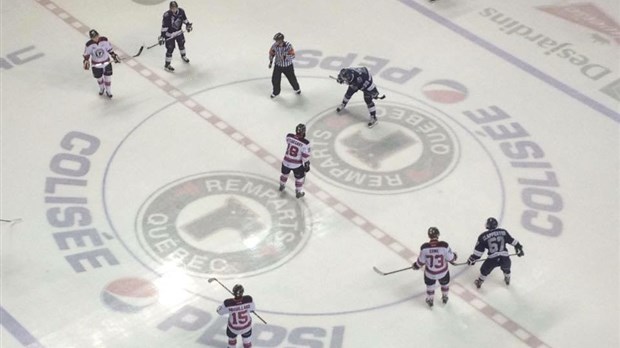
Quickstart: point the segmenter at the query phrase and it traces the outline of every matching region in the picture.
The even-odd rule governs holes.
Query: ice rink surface
[[[225,322],[214,310],[229,294],[213,278],[230,288],[240,282],[255,299],[258,313],[268,324],[254,318],[254,347],[619,347],[619,236],[620,8],[616,0],[569,1],[549,0],[511,1],[400,0],[180,1],[195,29],[186,35],[189,65],[174,51],[174,74],[163,71],[165,49],[157,46],[132,59],[140,46],[156,43],[167,1],[149,0],[3,0],[1,41],[2,219],[23,219],[1,225],[1,348],[226,347]],[[451,266],[450,302],[443,306],[438,288],[433,310],[426,306],[422,271],[407,271],[381,277],[372,268],[390,271],[408,267],[416,258],[429,226],[436,226],[462,262],[467,260],[488,216],[494,216],[524,245],[525,257],[512,259],[512,283],[507,287],[496,269],[478,291],[473,284],[480,267]],[[306,123],[313,153],[304,198],[295,200],[291,178],[283,196],[277,192],[280,164],[285,148],[284,137],[299,123]],[[81,55],[91,27],[108,38],[124,61],[114,65],[112,100],[99,96],[91,72],[82,70]],[[346,89],[329,78],[345,66],[368,66],[384,99],[377,101],[378,126],[367,129],[368,112],[359,92],[340,116],[335,111]],[[284,78],[281,95],[272,100],[267,52],[275,32],[282,32],[297,50],[295,68],[303,94],[296,96]]]

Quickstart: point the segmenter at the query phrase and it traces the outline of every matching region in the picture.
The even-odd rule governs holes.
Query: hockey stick
[[[170,37],[166,38],[165,41],[168,41],[184,33],[185,31],[183,30],[179,30],[179,31],[172,33]],[[147,47],[147,49],[150,49],[160,45],[159,42],[156,43]]]
[[[384,93],[383,95],[375,97],[372,98],[375,99],[381,99],[379,100],[386,99],[384,98],[386,97]],[[336,80],[336,81],[339,80],[335,77],[331,75],[329,75],[330,78]]]
[[[464,262],[460,263],[450,263],[455,266],[459,266],[468,264],[467,262]],[[483,259],[479,259],[475,260],[475,263],[489,259],[490,258],[485,258]],[[518,256],[516,255],[518,254],[515,253],[507,255],[508,256]]]
[[[0,222],[5,222],[10,224],[11,226],[22,221],[22,219],[20,218],[16,218],[14,219],[0,219]]]
[[[210,283],[214,281],[221,285],[223,288],[227,290],[230,294],[234,296],[234,295],[230,289],[228,288],[216,278],[209,278],[208,281]],[[259,314],[254,311],[252,311],[253,314],[265,324],[267,324],[267,323]]]
[[[134,56],[133,54],[133,57],[137,57],[140,56],[140,55],[142,52],[144,48],[144,45],[142,45],[139,49],[138,54],[137,52]]]
[[[384,272],[380,271],[377,267],[373,266],[373,270],[377,273],[383,276],[384,276],[400,272],[408,270],[413,268],[411,266],[409,267],[397,270],[388,272]]]

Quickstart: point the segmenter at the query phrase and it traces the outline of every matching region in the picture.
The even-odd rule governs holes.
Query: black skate
[[[105,91],[106,96],[111,99],[113,96],[113,94],[111,92]]]
[[[164,69],[169,72],[173,72],[176,70],[170,65],[165,65]]]
[[[98,94],[99,92],[100,97],[101,96],[104,94],[105,90],[104,88],[100,88]]]
[[[280,192],[284,191],[285,187],[285,185],[284,184],[280,184],[279,189]]]
[[[432,308],[434,304],[434,300],[432,298],[428,298],[425,300],[427,304],[430,308]]]
[[[346,106],[346,104],[345,103],[341,103],[337,108],[336,110],[337,112],[341,112]]]
[[[369,121],[367,126],[370,128],[373,128],[377,123],[378,122],[376,117],[372,116],[371,117],[370,121]]]
[[[506,284],[506,285],[510,285],[510,275],[504,275],[504,280]]]
[[[298,198],[298,199],[305,196],[305,192],[303,192],[297,191],[296,194],[296,198]]]
[[[484,281],[480,279],[476,279],[474,282],[475,286],[479,289],[480,289],[483,282]]]
[[[184,55],[182,55],[181,58],[185,63],[189,63],[191,61]]]
[[[295,90],[295,94],[300,95],[301,94],[301,90],[299,89],[300,90]]]
[[[442,300],[443,304],[446,304],[447,303],[449,299],[448,295],[442,295]]]

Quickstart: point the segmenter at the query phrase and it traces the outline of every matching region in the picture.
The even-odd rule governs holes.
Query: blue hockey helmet
[[[498,224],[497,220],[493,217],[489,217],[486,222],[486,226],[487,230],[491,230],[497,228]]]
[[[339,73],[339,78],[344,81],[348,83],[351,83],[353,80],[353,72],[349,69],[341,69]]]

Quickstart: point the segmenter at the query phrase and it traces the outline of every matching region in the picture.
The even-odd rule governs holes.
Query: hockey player
[[[192,23],[188,20],[184,10],[178,7],[177,1],[171,1],[169,5],[169,10],[164,13],[163,16],[161,32],[158,38],[159,44],[167,47],[164,69],[172,73],[175,69],[170,64],[172,60],[172,55],[175,48],[175,41],[178,46],[182,60],[186,63],[190,62],[186,55],[185,44],[185,38],[182,29],[182,24],[185,24],[185,28],[187,32],[191,32],[193,28]]]
[[[224,315],[228,314],[228,323],[226,333],[228,337],[228,348],[236,348],[237,336],[241,335],[244,348],[248,348],[252,347],[252,342],[251,338],[252,334],[252,318],[251,314],[255,309],[255,305],[251,296],[247,295],[244,295],[244,289],[242,285],[238,284],[233,287],[232,292],[234,297],[225,300],[217,309],[217,313],[220,315]]]
[[[345,83],[349,86],[341,103],[336,110],[338,112],[342,111],[346,106],[353,94],[360,90],[364,93],[364,100],[368,108],[370,115],[370,120],[367,127],[371,128],[377,123],[376,112],[376,108],[373,100],[379,98],[379,93],[370,73],[366,67],[348,67],[340,70],[339,74],[336,80],[340,84]]]
[[[292,170],[295,178],[295,184],[296,198],[302,198],[305,194],[303,187],[305,179],[305,174],[310,171],[310,154],[311,150],[309,140],[305,138],[306,132],[306,127],[303,123],[296,126],[295,134],[289,133],[286,137],[287,146],[284,158],[282,162],[281,171],[279,191],[284,191],[289,174]]]
[[[271,98],[274,98],[281,93],[281,75],[284,74],[293,88],[295,93],[299,95],[301,92],[299,84],[295,75],[293,64],[293,60],[295,57],[295,52],[291,43],[284,40],[284,35],[278,31],[273,38],[274,42],[269,51],[269,63],[268,68],[271,68],[275,59],[275,64],[272,75],[272,86],[273,88]]]
[[[440,231],[435,227],[429,227],[427,234],[431,241],[421,244],[420,253],[418,259],[411,265],[415,271],[425,266],[424,275],[424,280],[427,290],[426,302],[429,307],[433,306],[434,300],[435,286],[438,279],[441,286],[442,298],[442,302],[446,304],[449,298],[448,294],[449,290],[450,274],[447,262],[452,263],[457,260],[457,254],[451,250],[447,242],[439,241]]]
[[[474,282],[477,288],[480,288],[483,282],[493,269],[499,266],[503,272],[506,285],[510,285],[511,260],[505,247],[506,243],[514,246],[518,257],[524,256],[523,246],[504,229],[498,227],[498,223],[495,218],[489,217],[486,222],[486,231],[480,234],[477,240],[473,253],[468,259],[468,265],[471,266],[482,256],[486,249],[488,252],[488,257],[483,263],[480,269],[480,275]]]
[[[111,58],[116,63],[120,63],[120,59],[113,50],[112,46],[106,37],[100,36],[98,32],[94,29],[90,29],[89,34],[90,39],[86,43],[83,55],[83,68],[87,70],[92,67],[92,73],[99,86],[99,95],[103,95],[105,93],[108,98],[112,98],[113,96],[111,89],[111,77],[113,73]]]

